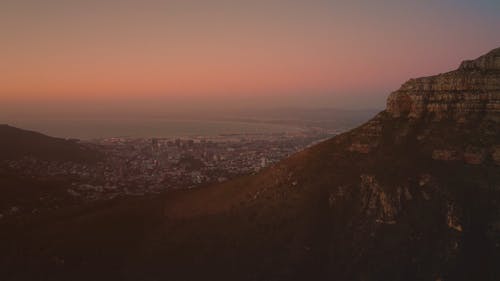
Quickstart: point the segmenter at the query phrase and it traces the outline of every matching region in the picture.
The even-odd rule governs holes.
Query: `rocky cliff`
[[[412,132],[417,133],[418,149],[426,148],[425,153],[436,160],[449,161],[463,161],[469,164],[480,164],[487,161],[500,164],[499,158],[500,152],[498,136],[498,131],[500,120],[500,47],[476,59],[462,62],[457,70],[434,76],[412,79],[403,84],[400,89],[390,94],[385,111],[363,126],[356,142],[351,145],[350,150],[366,153],[379,144],[382,124],[389,122],[383,118],[399,120],[410,128],[419,125],[422,129]],[[397,139],[404,140],[410,131],[400,130],[392,136]]]
[[[437,119],[452,118],[459,122],[463,122],[468,118],[473,118],[481,116],[499,121],[500,103],[500,47],[474,60],[464,61],[457,70],[435,76],[412,79],[403,84],[400,89],[390,95],[387,102],[387,111],[394,117],[420,118],[427,116]]]
[[[333,213],[342,213],[333,219],[334,223],[343,219],[345,212],[350,212],[348,237],[356,231],[359,245],[350,247],[350,251],[359,251],[359,268],[373,262],[370,258],[388,259],[384,252],[389,252],[401,258],[392,269],[382,270],[388,262],[375,262],[380,268],[366,275],[362,274],[353,279],[368,280],[469,280],[480,278],[495,280],[500,274],[490,266],[500,260],[500,47],[474,60],[462,62],[457,70],[434,76],[409,80],[389,96],[386,109],[371,120],[352,131],[331,140],[331,146],[336,145],[335,159],[348,159],[351,168],[335,175],[337,181],[356,168],[354,175],[358,179],[340,180],[343,184],[334,184],[329,196]],[[397,276],[393,274],[403,267],[408,272]],[[481,257],[482,262],[475,262],[473,256]],[[348,154],[337,151],[343,147]],[[347,256],[337,256],[332,248],[332,255],[342,258]],[[426,269],[416,269],[425,264]]]

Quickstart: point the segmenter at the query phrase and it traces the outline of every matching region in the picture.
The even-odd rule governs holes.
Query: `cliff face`
[[[451,118],[461,122],[468,118],[472,118],[482,114],[499,122],[500,102],[500,47],[474,60],[464,61],[457,70],[434,76],[408,80],[401,88],[390,95],[387,102],[387,111],[394,117],[422,118],[424,116],[431,116],[436,119]]]
[[[500,272],[490,266],[500,261],[500,47],[477,59],[463,62],[457,70],[434,76],[409,80],[389,96],[386,109],[371,120],[352,131],[331,140],[332,159],[343,159],[352,167],[336,173],[333,187],[329,190],[332,211],[333,215],[332,223],[342,228],[338,221],[345,220],[344,214],[349,213],[348,224],[351,230],[338,232],[348,236],[355,234],[357,245],[350,246],[348,251],[359,252],[359,261],[352,268],[353,272],[376,259],[386,261],[374,262],[380,269],[368,269],[369,275],[360,274],[354,278],[345,275],[344,279],[391,280],[471,280],[479,277],[488,280],[494,280],[500,276]],[[381,252],[391,252],[400,259],[391,261],[395,267],[383,269],[391,258]],[[343,260],[347,255],[339,255],[332,249],[331,255]],[[473,256],[481,256],[484,265],[474,261]],[[333,170],[339,170],[342,164],[334,164]],[[334,242],[337,248],[342,248],[340,242]],[[406,273],[395,273],[405,267]],[[331,268],[343,271],[332,263]],[[351,178],[341,180],[351,173]]]
[[[500,165],[499,157],[500,153],[498,130],[500,122],[500,47],[474,60],[464,61],[457,70],[434,76],[412,79],[405,83],[388,97],[386,110],[380,115],[361,127],[358,137],[360,141],[352,144],[350,149],[356,151],[367,153],[380,143],[381,130],[383,122],[387,124],[395,120],[404,124],[407,131],[401,130],[392,133],[392,138],[400,140],[408,140],[407,136],[411,127],[418,143],[417,147],[434,160],[449,161],[461,161],[471,164],[479,165],[485,162],[491,162]],[[415,130],[418,125],[420,129]]]

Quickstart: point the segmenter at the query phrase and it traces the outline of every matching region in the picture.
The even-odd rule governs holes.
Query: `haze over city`
[[[305,108],[380,109],[384,107],[386,95],[410,77],[425,76],[455,68],[462,58],[472,58],[500,44],[498,12],[500,5],[498,1],[336,1],[156,1],[152,0],[140,1],[67,1],[5,0],[0,5],[0,117],[7,120],[23,118],[28,119],[97,118],[109,116],[124,118],[210,112],[297,107]]]

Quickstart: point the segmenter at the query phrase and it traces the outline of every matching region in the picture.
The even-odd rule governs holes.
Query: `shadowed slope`
[[[0,160],[14,160],[26,157],[31,157],[43,160],[68,161],[79,162],[94,161],[98,159],[99,155],[95,152],[82,145],[78,144],[74,141],[50,137],[36,132],[28,131],[5,125],[0,125]]]

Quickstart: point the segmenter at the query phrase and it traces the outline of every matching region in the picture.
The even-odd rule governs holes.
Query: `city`
[[[65,182],[66,192],[73,200],[51,198],[64,204],[70,204],[101,200],[112,199],[121,196],[136,196],[159,193],[172,189],[192,188],[216,182],[222,182],[241,175],[252,174],[301,150],[320,141],[335,135],[335,131],[311,128],[300,132],[286,133],[234,134],[211,137],[200,136],[196,137],[162,138],[109,138],[80,142],[101,152],[104,157],[95,164],[44,160],[28,157],[18,160],[5,160],[0,166],[16,174],[35,179],[52,181],[57,180]],[[2,215],[26,212],[33,212],[34,208],[27,208],[23,206],[9,206]],[[58,204],[51,204],[49,208],[57,208]]]

